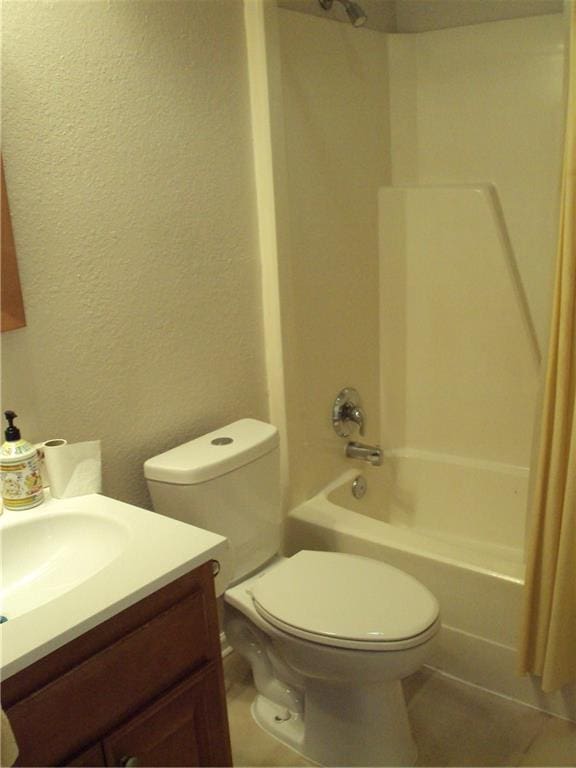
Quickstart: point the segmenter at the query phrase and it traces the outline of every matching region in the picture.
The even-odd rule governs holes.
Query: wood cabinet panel
[[[135,630],[148,623],[180,601],[196,593],[203,594],[204,620],[210,645],[209,652],[210,659],[219,652],[219,633],[211,563],[206,563],[143,599],[16,674],[2,681],[1,696],[5,711],[18,701],[30,695]]]
[[[35,693],[10,708],[9,717],[15,734],[24,733],[28,722],[36,722],[36,738],[22,749],[21,760],[30,765],[41,765],[43,760],[48,760],[48,766],[60,760],[67,750],[81,748],[83,744],[94,741],[134,710],[173,685],[209,657],[205,625],[202,593],[196,593],[173,607]],[[174,642],[177,637],[187,637],[187,642]]]
[[[98,768],[106,765],[103,747],[102,743],[99,743],[85,750],[70,760],[66,762],[66,767],[89,768]]]
[[[181,684],[103,741],[107,765],[115,766],[126,765],[151,766],[214,766],[225,765],[229,759],[227,748],[227,729],[220,716],[215,695],[218,688],[218,681],[215,667],[213,663]]]
[[[150,765],[181,765],[178,755],[187,754],[194,760],[190,765],[231,765],[231,760],[217,615],[211,564],[207,564],[180,578],[5,681],[2,687],[2,704],[8,715],[20,749],[17,766],[105,765],[98,742],[116,733],[130,732],[133,740],[132,717],[146,715],[147,726],[137,730],[138,738],[144,738],[155,721],[169,732],[169,737],[146,741]],[[182,727],[171,732],[168,721],[182,721]],[[192,705],[192,715],[185,710],[178,714],[178,708]]]

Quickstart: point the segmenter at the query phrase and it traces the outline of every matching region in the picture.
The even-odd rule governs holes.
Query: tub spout
[[[356,442],[349,442],[346,448],[346,456],[349,458],[360,459],[369,463],[375,466],[380,466],[382,463],[382,450],[377,446],[371,446]]]

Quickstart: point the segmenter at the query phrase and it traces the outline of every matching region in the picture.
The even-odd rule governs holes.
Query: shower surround
[[[348,551],[380,558],[414,575],[436,593],[442,605],[444,629],[435,665],[449,674],[576,720],[576,695],[542,697],[533,681],[516,677],[515,650],[522,588],[526,498],[542,353],[545,348],[552,267],[555,255],[563,109],[564,21],[561,13],[415,34],[383,34],[281,9],[277,10],[285,163],[282,211],[288,234],[280,276],[292,512],[287,519],[288,550],[312,548]],[[345,385],[359,389],[367,416],[366,440],[384,447],[383,467],[374,468],[344,459],[344,443],[332,431],[328,410],[336,392]],[[367,474],[369,493],[358,502],[349,487],[359,472]]]

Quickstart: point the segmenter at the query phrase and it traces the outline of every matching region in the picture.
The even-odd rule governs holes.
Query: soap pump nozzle
[[[4,412],[4,414],[9,424],[5,431],[5,435],[6,441],[11,442],[15,441],[20,440],[21,436],[20,431],[16,426],[14,426],[13,422],[17,415],[14,411],[8,410]]]

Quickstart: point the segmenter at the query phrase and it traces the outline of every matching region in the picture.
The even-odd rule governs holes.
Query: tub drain
[[[358,475],[354,480],[352,484],[352,492],[353,496],[357,499],[361,499],[365,495],[367,488],[367,483],[365,479],[362,475]]]

